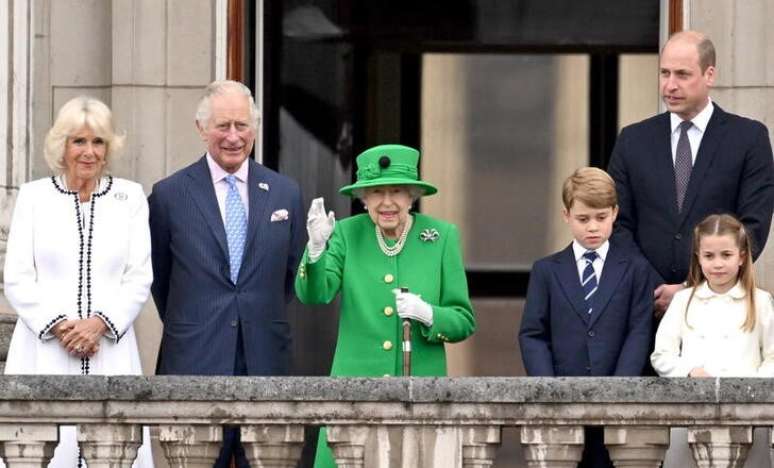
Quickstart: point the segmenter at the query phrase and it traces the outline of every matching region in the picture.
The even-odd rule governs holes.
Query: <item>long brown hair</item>
[[[714,214],[707,217],[694,228],[692,253],[687,282],[687,286],[692,288],[685,312],[686,325],[688,310],[697,286],[706,280],[699,261],[700,251],[700,241],[702,237],[713,235],[720,236],[730,235],[734,240],[743,258],[737,278],[746,294],[746,301],[747,311],[745,321],[741,328],[746,332],[752,332],[756,324],[755,299],[755,292],[756,286],[752,261],[751,240],[743,224],[733,216],[726,214]]]

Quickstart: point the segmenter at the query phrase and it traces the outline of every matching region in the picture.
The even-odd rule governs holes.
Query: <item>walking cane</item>
[[[402,340],[403,362],[403,376],[411,376],[411,321],[405,318],[402,322]],[[401,292],[409,292],[408,288],[404,287],[400,287]]]

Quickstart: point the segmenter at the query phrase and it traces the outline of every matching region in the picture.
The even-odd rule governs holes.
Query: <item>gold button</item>
[[[383,349],[387,351],[391,350],[393,346],[392,342],[388,340],[383,343]]]
[[[386,274],[384,277],[385,284],[386,283],[392,283],[394,279],[393,275],[391,274]]]
[[[394,309],[390,306],[386,306],[383,311],[386,316],[390,316],[394,313]]]

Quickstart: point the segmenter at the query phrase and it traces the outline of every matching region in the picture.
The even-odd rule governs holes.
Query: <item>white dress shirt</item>
[[[714,106],[710,98],[708,103],[703,110],[692,119],[693,126],[687,132],[688,137],[691,150],[692,160],[692,164],[695,164],[697,154],[703,137],[710,119],[714,110]],[[684,119],[673,113],[670,113],[671,133],[671,145],[673,165],[676,157],[676,150],[681,131],[680,126]]]
[[[605,241],[597,250],[596,248],[597,257],[592,263],[598,283],[601,277],[605,259],[610,247],[609,241]],[[573,240],[572,244],[579,275],[579,281],[582,283],[583,272],[586,266],[587,261],[583,256],[583,254],[590,250],[582,246],[577,240]]]
[[[225,207],[226,199],[229,188],[228,182],[224,179],[230,174],[217,164],[208,151],[206,158],[212,180],[220,213],[225,226]],[[249,214],[249,207],[247,189],[248,167],[248,161],[245,159],[239,169],[233,174],[236,178],[236,186],[244,207],[246,218]]]
[[[702,368],[713,377],[774,377],[774,327],[772,323],[773,308],[771,294],[758,288],[755,292],[756,322],[752,332],[745,332],[741,327],[745,320],[747,303],[745,290],[738,284],[725,293],[720,294],[712,291],[705,282],[698,286],[686,314],[686,307],[693,288],[687,288],[676,293],[658,328],[654,350],[651,356],[653,366],[660,376],[686,377],[693,368]]]

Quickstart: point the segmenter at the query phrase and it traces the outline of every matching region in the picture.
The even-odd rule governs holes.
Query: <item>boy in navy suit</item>
[[[601,169],[587,167],[576,170],[565,182],[563,188],[563,216],[574,238],[571,245],[559,252],[539,260],[533,265],[519,337],[521,353],[528,376],[640,376],[650,353],[653,304],[649,265],[639,254],[609,242],[618,209],[614,180]],[[613,467],[602,439],[602,427],[586,429],[586,443],[580,467],[587,468]]]

